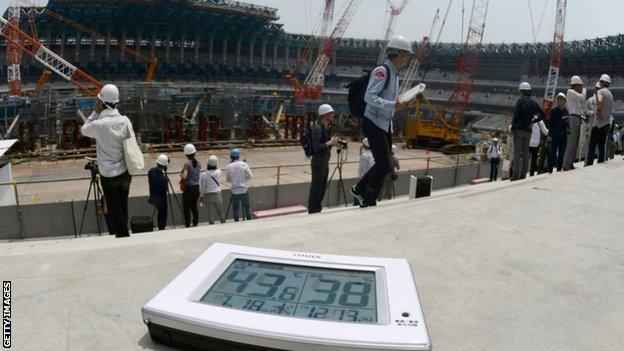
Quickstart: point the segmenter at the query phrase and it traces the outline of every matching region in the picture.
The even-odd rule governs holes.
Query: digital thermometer
[[[290,350],[294,351],[381,350],[430,350],[431,346],[409,263],[402,259],[373,258],[316,254],[238,246],[217,243],[213,245],[142,308],[143,319],[154,341],[174,346],[216,350]]]

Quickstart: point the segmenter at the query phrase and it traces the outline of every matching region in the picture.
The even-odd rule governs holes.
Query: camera
[[[343,150],[347,149],[348,147],[348,142],[346,140],[340,139],[338,141],[338,147]]]
[[[92,174],[96,174],[99,173],[99,167],[98,169],[97,159],[89,157],[85,157],[85,158],[88,162],[85,164],[84,169],[86,170],[90,170]]]

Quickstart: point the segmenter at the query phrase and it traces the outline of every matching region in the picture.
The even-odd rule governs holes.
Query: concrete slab
[[[624,218],[620,207],[624,184],[624,161],[610,161],[610,163],[569,172],[538,176],[525,181],[490,183],[436,192],[430,199],[388,201],[369,209],[342,208],[315,215],[297,215],[214,226],[137,235],[127,239],[104,237],[5,243],[0,249],[0,277],[13,283],[13,343],[15,350],[166,350],[151,341],[141,320],[140,308],[212,243],[221,242],[279,249],[340,254],[407,258],[411,263],[435,350],[621,350],[623,345],[624,305]]]

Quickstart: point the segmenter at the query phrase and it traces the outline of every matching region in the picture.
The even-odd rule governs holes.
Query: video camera
[[[338,142],[337,148],[337,152],[341,152],[343,150],[347,150],[348,148],[348,141],[341,139],[339,139]]]
[[[89,157],[85,157],[85,158],[88,162],[85,164],[84,169],[86,170],[90,170],[92,175],[98,174],[99,172],[98,164],[97,163],[97,159]]]

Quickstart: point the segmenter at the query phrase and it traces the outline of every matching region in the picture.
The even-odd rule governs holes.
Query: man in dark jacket
[[[324,197],[329,171],[329,165],[332,147],[337,145],[339,139],[335,136],[330,138],[328,128],[334,117],[334,110],[329,104],[324,104],[319,107],[318,114],[318,119],[312,129],[312,158],[311,163],[312,181],[309,193],[308,206],[309,214],[321,212],[322,206],[322,201]]]
[[[158,230],[164,230],[166,226],[168,206],[167,205],[167,198],[168,182],[165,173],[169,164],[169,159],[166,155],[162,154],[157,159],[156,166],[150,169],[148,173],[148,179],[150,194],[149,202],[156,207],[158,214],[157,222],[158,222]]]
[[[529,165],[529,145],[531,134],[531,128],[535,116],[539,115],[536,119],[541,120],[545,118],[544,113],[538,103],[531,99],[531,87],[529,83],[524,82],[519,85],[519,91],[520,97],[516,104],[512,122],[512,128],[514,147],[513,166],[513,175],[511,178],[512,181],[526,178]]]
[[[558,171],[562,171],[563,162],[567,141],[567,124],[566,120],[569,115],[569,113],[566,107],[567,99],[566,95],[563,93],[559,93],[556,98],[557,106],[552,110],[549,128],[549,140],[550,144],[549,149],[549,173],[553,173],[554,167]]]

